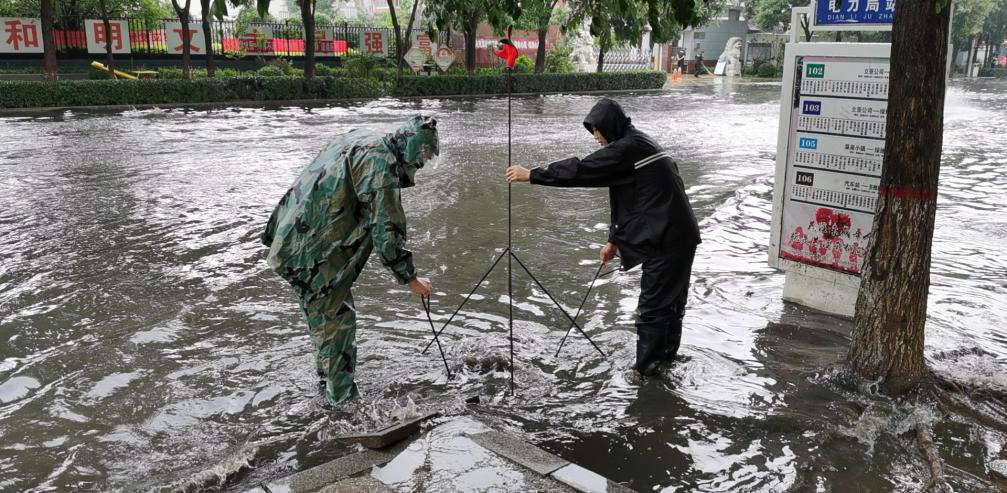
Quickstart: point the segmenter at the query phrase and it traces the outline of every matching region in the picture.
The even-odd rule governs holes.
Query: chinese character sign
[[[22,18],[0,17],[0,53],[43,53],[41,19],[33,18]]]
[[[362,31],[360,37],[360,49],[362,54],[385,56],[387,55],[387,35],[385,31]]]
[[[861,25],[870,25],[879,26],[892,24],[897,0],[815,0],[815,14],[814,18],[816,26]]]
[[[183,54],[183,35],[182,24],[177,21],[165,22],[166,44],[166,49],[169,54]],[[188,42],[190,49],[190,54],[195,55],[202,55],[206,53],[205,43],[201,23],[191,22],[189,24]]]
[[[779,250],[779,258],[859,276],[865,258],[867,238],[872,229],[879,191],[885,144],[889,67],[887,59],[839,59],[824,57],[806,57],[798,65],[801,75],[797,104],[792,110]]]
[[[274,34],[271,26],[262,24],[250,24],[247,28],[247,30],[239,35],[239,48],[246,53],[263,54],[268,54],[273,53],[273,42]]]
[[[336,52],[335,46],[334,31],[333,27],[322,27],[316,29],[315,44],[315,55],[320,57],[327,56],[335,56]]]
[[[122,20],[110,20],[109,24],[110,30],[106,35],[104,23],[102,20],[87,19],[85,23],[86,39],[88,52],[93,54],[106,53],[106,44],[107,40],[111,39],[112,52],[116,54],[130,54],[129,31],[127,22]]]

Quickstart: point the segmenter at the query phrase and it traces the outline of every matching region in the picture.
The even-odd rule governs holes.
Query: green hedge
[[[211,102],[328,99],[375,98],[387,95],[403,97],[430,97],[456,95],[502,94],[506,92],[506,79],[503,75],[481,76],[412,76],[382,82],[374,79],[322,76],[307,79],[300,77],[230,77],[187,80],[180,79],[124,80],[77,80],[53,82],[29,81],[0,82],[0,108],[32,108],[39,107],[198,103]],[[515,75],[513,91],[517,93],[603,91],[631,89],[657,89],[665,84],[666,74],[659,72]]]
[[[646,89],[660,89],[666,82],[668,75],[662,72],[643,71],[639,72],[605,73],[531,74],[514,76],[513,93],[572,92]],[[503,94],[507,91],[507,79],[502,75],[487,75],[465,76],[445,75],[433,77],[411,76],[393,82],[390,92],[392,96],[403,97],[461,95]]]
[[[979,77],[988,77],[1003,78],[1007,78],[1007,68],[997,68],[987,67],[979,70]]]
[[[21,108],[67,106],[84,106],[223,102],[245,100],[269,101],[274,100],[373,98],[383,96],[377,81],[362,79],[346,79],[331,77],[317,77],[309,79],[298,77],[236,77],[188,80],[157,79],[136,81],[122,80],[79,80],[52,82],[24,81],[0,82],[0,108]]]

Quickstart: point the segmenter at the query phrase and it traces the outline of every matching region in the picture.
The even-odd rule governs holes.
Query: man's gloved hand
[[[411,291],[423,298],[429,298],[432,288],[431,281],[427,278],[417,277],[408,282],[408,286]]]

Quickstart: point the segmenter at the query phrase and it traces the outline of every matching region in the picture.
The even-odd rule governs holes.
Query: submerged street
[[[327,107],[182,111],[152,110],[0,119],[0,273],[0,490],[145,490],[162,486],[239,491],[355,451],[332,440],[335,434],[379,427],[395,418],[427,411],[473,416],[639,491],[919,491],[927,470],[906,433],[917,420],[938,421],[933,433],[952,485],[961,491],[992,490],[985,469],[1007,439],[1004,431],[857,391],[841,369],[853,323],[781,302],[784,275],[767,266],[780,92],[779,83],[717,83],[635,95],[613,94],[640,129],[656,138],[678,163],[701,227],[679,364],[658,379],[641,379],[632,371],[639,270],[614,274],[596,284],[579,321],[609,357],[605,360],[576,332],[556,358],[554,354],[570,323],[522,271],[515,270],[516,396],[509,396],[509,374],[492,361],[508,355],[506,272],[499,267],[441,337],[454,378],[449,380],[436,350],[420,355],[431,336],[423,306],[372,259],[354,288],[358,325],[360,399],[334,409],[322,399],[306,329],[291,289],[267,267],[259,237],[272,209],[299,173],[333,136],[361,126],[389,132],[415,113],[437,117],[442,155],[417,173],[417,186],[402,192],[418,273],[433,280],[432,317],[443,324],[506,244],[506,99],[383,100]],[[1007,145],[1007,84],[991,81],[949,87],[932,270],[926,354],[929,367],[945,378],[1000,395],[1007,391],[1007,278]],[[609,223],[606,190],[514,187],[514,251],[572,314],[594,274]],[[514,163],[531,167],[597,149],[581,122],[599,96],[552,95],[514,100]],[[981,395],[962,402],[1002,421],[1007,407]]]

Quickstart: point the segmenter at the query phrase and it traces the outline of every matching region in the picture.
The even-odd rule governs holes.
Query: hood
[[[424,149],[430,149],[434,156],[439,155],[439,142],[435,119],[427,117],[415,116],[407,121],[397,130],[386,138],[402,167],[402,173],[401,177],[403,187],[409,187],[415,184],[415,176],[416,170],[423,167],[425,162],[423,155]]]
[[[624,137],[632,127],[631,120],[616,101],[607,98],[603,98],[593,107],[584,121],[585,128],[591,133],[596,127],[609,143],[611,143]]]

